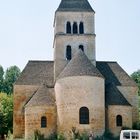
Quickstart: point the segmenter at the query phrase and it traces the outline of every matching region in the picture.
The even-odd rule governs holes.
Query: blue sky
[[[25,66],[28,60],[53,60],[53,27],[54,13],[60,2],[60,0],[55,0],[51,1],[47,0],[0,0],[0,63],[5,69],[10,66],[16,65],[22,70]],[[108,61],[116,61],[130,74],[134,71],[140,69],[140,6],[140,0],[88,0],[96,12],[96,23],[95,27],[96,31],[96,56],[97,60]]]

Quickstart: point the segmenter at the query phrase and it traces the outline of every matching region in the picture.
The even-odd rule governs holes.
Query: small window
[[[47,118],[43,116],[42,118],[41,116],[41,128],[46,128],[47,126]]]
[[[71,46],[67,46],[66,51],[66,58],[67,60],[71,60]]]
[[[83,22],[80,22],[79,27],[79,32],[80,34],[84,34],[84,27]]]
[[[77,34],[78,33],[78,29],[77,24],[75,21],[73,24],[73,34]]]
[[[79,48],[80,49],[84,52],[84,46],[82,45],[80,45]]]
[[[132,132],[131,135],[132,135],[132,139],[139,139],[139,133],[137,132]]]
[[[126,139],[130,139],[130,132],[124,132],[123,134],[123,138]]]
[[[135,134],[135,138],[138,139],[139,139],[139,133],[137,131]]]
[[[71,23],[69,22],[67,22],[66,27],[66,33],[72,34],[71,33]]]
[[[116,118],[116,125],[119,127],[123,126],[122,125],[122,116],[120,115],[119,114]]]
[[[82,124],[89,124],[89,109],[86,107],[81,107],[79,111],[79,123]]]

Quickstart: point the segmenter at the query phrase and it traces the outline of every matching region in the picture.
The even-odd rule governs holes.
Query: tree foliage
[[[5,73],[4,70],[2,66],[0,64],[0,131],[0,136],[4,137],[5,136],[3,135],[8,133],[8,131],[12,132],[13,126],[13,94],[12,96],[13,90],[13,85],[17,79],[20,75],[20,69],[16,66],[12,66],[7,69]],[[3,93],[1,93],[1,92],[5,92]]]
[[[2,67],[1,65],[0,68],[0,92],[3,92],[9,94],[9,93],[13,93],[13,85],[20,75],[20,73],[21,73],[19,68],[16,66],[12,66],[7,69],[5,73],[4,72],[3,68]]]
[[[11,95],[8,95],[4,93],[0,93],[0,135],[3,136],[3,135],[8,133],[8,131],[11,131],[12,133],[13,125],[13,97],[12,93]]]
[[[4,74],[4,71],[2,66],[0,64],[0,93],[2,91],[3,87],[3,80],[4,76],[3,78]]]
[[[133,73],[132,74],[131,76],[133,80],[137,83],[139,89],[138,92],[139,96],[140,94],[140,70],[137,71]]]

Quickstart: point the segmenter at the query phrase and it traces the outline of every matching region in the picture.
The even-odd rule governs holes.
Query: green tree
[[[140,70],[137,71],[133,73],[132,74],[131,76],[133,80],[137,83],[139,89],[138,93],[140,96]]]
[[[0,92],[2,92],[3,86],[3,81],[4,71],[2,66],[0,64]]]
[[[2,112],[0,110],[0,134],[2,138],[4,138],[4,134],[8,134],[7,133],[8,128],[7,130],[6,118]]]
[[[3,91],[8,94],[11,93],[13,93],[13,85],[20,75],[20,73],[21,73],[19,68],[16,66],[13,66],[9,67],[6,71],[4,81],[3,87]]]
[[[12,133],[13,125],[13,95],[8,95],[4,93],[0,93],[0,135],[3,136],[9,132],[7,131],[11,131]]]

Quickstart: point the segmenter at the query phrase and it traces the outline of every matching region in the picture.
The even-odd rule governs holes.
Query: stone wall
[[[74,22],[77,22],[78,24],[78,26],[81,21],[84,23],[84,27],[85,31],[84,29],[85,34],[95,34],[95,28],[94,24],[95,26],[94,16],[94,12],[57,12],[55,15],[54,25],[55,29],[55,34],[60,33],[66,33],[66,25],[67,21],[71,22],[71,24],[72,26]]]
[[[113,105],[109,105],[108,108],[107,116],[108,118],[107,117],[108,123],[108,127],[111,132],[115,135],[118,136],[122,127],[118,127],[116,124],[116,119],[117,115],[121,115],[122,117],[122,125],[123,127],[127,127],[132,128],[132,107],[130,106]]]
[[[101,135],[104,133],[105,127],[105,106],[104,87],[104,78],[85,76],[78,76],[76,77],[68,77],[57,81],[55,87],[56,98],[57,110],[57,114],[58,118],[57,120],[58,132],[62,132],[66,135],[68,136],[70,131],[72,130],[72,127],[76,127],[80,132],[86,131],[91,132],[89,131],[94,131],[95,135]],[[90,116],[89,120],[89,124],[79,124],[79,109],[82,107],[87,107],[89,110],[89,116]]]
[[[56,126],[57,122],[55,121],[57,121],[56,114],[56,108],[55,106],[51,106],[43,105],[44,106],[40,106],[26,107],[25,110],[25,137],[26,139],[30,139],[34,137],[34,132],[37,130],[46,137],[53,133],[54,132],[56,132]],[[43,117],[44,115],[47,119],[47,127],[45,128],[41,128],[41,117]]]
[[[79,48],[79,45],[83,45],[84,47],[84,51],[87,56],[91,62],[95,65],[96,65],[96,61],[95,44],[95,40],[96,34],[95,36],[94,21],[94,12],[57,12],[55,16],[54,26],[55,30],[54,45],[54,68],[55,80],[60,73],[66,65],[68,62],[66,59],[66,48],[69,44],[71,46],[72,50],[72,57]],[[75,21],[78,24],[78,26],[81,21],[84,23],[84,34],[66,34],[66,24],[68,21],[71,22],[71,27]]]
[[[73,36],[75,37],[71,36],[61,35],[57,35],[55,39],[54,56],[55,73],[56,74],[55,77],[57,77],[64,68],[69,61],[66,60],[66,48],[69,44],[71,46],[72,50],[72,58],[78,49],[79,51],[79,45],[83,45],[84,47],[84,51],[90,61],[95,65],[95,37],[93,35],[89,35],[83,36],[84,35],[78,36]]]
[[[133,122],[137,122],[139,119],[139,115],[138,111],[139,113],[138,108],[138,88],[136,87],[120,86],[118,86],[118,88],[121,92],[123,95],[132,106],[132,118]]]
[[[13,132],[14,138],[20,138],[24,137],[25,129],[25,125],[24,121],[25,123],[24,116],[24,107],[27,101],[31,98],[33,94],[38,88],[38,86],[34,86],[20,85],[15,85],[14,88],[14,107],[13,122]]]

